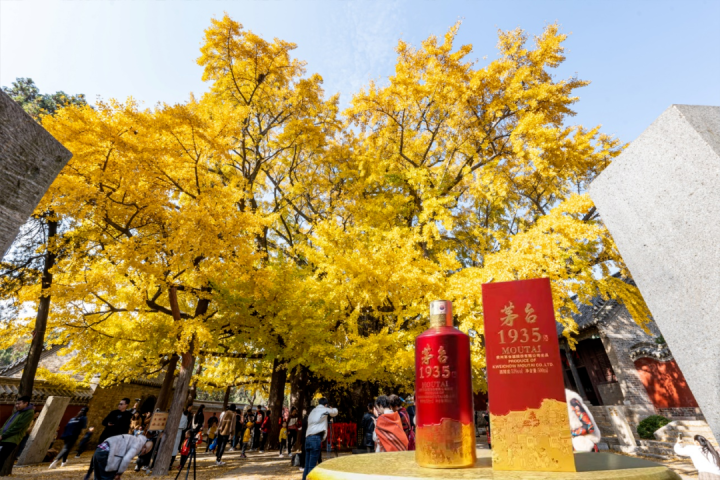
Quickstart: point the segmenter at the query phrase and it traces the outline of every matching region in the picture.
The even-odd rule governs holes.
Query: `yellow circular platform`
[[[427,479],[438,480],[471,479],[520,480],[615,480],[620,479],[643,480],[681,480],[678,475],[666,467],[646,460],[607,453],[581,453],[575,454],[577,472],[493,472],[491,466],[491,450],[477,450],[478,460],[473,468],[459,469],[432,469],[419,467],[414,460],[414,452],[399,452],[352,455],[326,460],[315,468],[308,477],[309,480],[400,480]]]

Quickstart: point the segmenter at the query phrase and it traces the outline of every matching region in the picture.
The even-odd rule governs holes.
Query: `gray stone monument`
[[[591,184],[589,192],[648,305],[659,327],[699,404],[716,438],[720,438],[720,107],[673,105],[659,117]]]
[[[638,448],[631,428],[621,406],[608,406],[604,407],[607,412],[609,420],[612,425],[619,443],[619,450],[625,453],[634,454]]]
[[[50,446],[56,438],[58,427],[68,405],[70,401],[70,397],[63,397],[49,396],[30,434],[26,445],[16,464],[21,465],[35,464],[42,462],[45,457]]]
[[[0,258],[4,255],[17,235],[19,229],[28,219],[52,182],[71,157],[71,153],[27,114],[7,94],[0,90]]]

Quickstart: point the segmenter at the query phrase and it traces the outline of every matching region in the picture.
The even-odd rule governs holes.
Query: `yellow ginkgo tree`
[[[571,124],[577,89],[588,83],[576,78],[556,80],[550,72],[564,60],[563,36],[553,24],[531,43],[523,31],[500,32],[498,58],[482,66],[471,60],[472,46],[455,46],[458,24],[441,39],[430,37],[417,48],[399,41],[394,75],[355,93],[346,112],[339,112],[337,95],[325,98],[320,75],[306,75],[303,63],[291,55],[295,45],[281,40],[265,41],[225,15],[207,28],[199,60],[210,91],[179,105],[161,105],[145,111],[132,101],[66,107],[42,124],[75,154],[38,207],[62,215],[66,253],[54,268],[53,311],[47,327],[51,339],[79,351],[71,366],[110,383],[165,371],[169,387],[176,362],[181,364],[167,428],[175,429],[189,390],[268,385],[273,442],[289,376],[293,393],[353,386],[413,390],[414,338],[427,327],[428,302],[442,298],[453,301],[460,329],[483,333],[481,285],[486,282],[543,277],[551,280],[558,317],[571,341],[578,301],[586,303],[599,294],[621,300],[642,326],[650,314],[635,286],[608,275],[617,268],[628,275],[613,242],[584,189],[621,150],[620,143],[599,130]],[[474,387],[484,389],[482,342],[473,341]],[[6,329],[5,343],[32,331],[32,322]],[[155,473],[167,471],[170,449],[161,451]],[[19,302],[34,302],[39,293],[28,286]]]

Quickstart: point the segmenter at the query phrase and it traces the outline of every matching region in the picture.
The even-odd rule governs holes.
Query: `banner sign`
[[[485,284],[482,287],[490,420],[492,435],[493,470],[575,472],[575,466],[551,290],[549,278]]]
[[[167,422],[168,416],[168,412],[161,412],[157,411],[159,412],[154,412],[151,418],[149,426],[147,431],[164,431]]]

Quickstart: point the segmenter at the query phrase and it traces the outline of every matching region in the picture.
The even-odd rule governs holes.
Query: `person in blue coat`
[[[72,448],[84,429],[87,427],[87,417],[88,407],[83,407],[76,416],[70,419],[66,425],[60,438],[65,442],[63,447],[49,467],[51,469],[57,468],[59,462],[62,460],[62,466],[66,466],[69,454]]]

